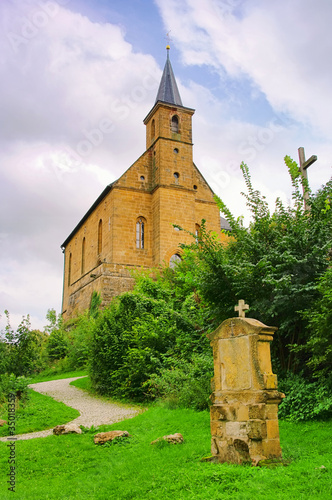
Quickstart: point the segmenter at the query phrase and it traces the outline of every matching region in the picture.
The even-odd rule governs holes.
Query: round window
[[[174,177],[175,179],[179,179],[180,175],[178,172],[174,172]]]

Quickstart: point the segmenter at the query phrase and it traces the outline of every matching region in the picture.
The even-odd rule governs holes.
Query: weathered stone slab
[[[159,443],[161,441],[165,441],[171,444],[182,444],[184,441],[182,434],[178,433],[174,433],[176,434],[167,435],[157,439],[151,442],[152,445]]]
[[[82,432],[81,428],[78,425],[74,424],[65,424],[63,425],[59,425],[54,428],[53,429],[53,434],[56,435],[68,434],[72,433],[81,434]]]
[[[97,444],[103,444],[107,442],[112,441],[116,438],[121,437],[128,437],[130,436],[128,432],[127,431],[123,431],[115,430],[117,431],[112,431],[99,433],[94,436],[94,443]]]

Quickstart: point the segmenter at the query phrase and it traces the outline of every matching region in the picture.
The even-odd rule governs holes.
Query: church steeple
[[[144,123],[146,126],[146,147],[147,149],[159,141],[173,141],[167,143],[172,152],[178,149],[179,144],[174,144],[173,142],[186,144],[191,151],[192,145],[192,133],[191,120],[195,110],[183,106],[169,57],[170,46],[167,46],[167,58],[156,99],[155,103],[153,107],[145,118]],[[155,149],[156,158],[159,156]],[[189,156],[193,153],[188,151]]]
[[[171,64],[169,56],[169,52],[170,48],[169,45],[166,47],[167,51],[167,58],[162,77],[156,99],[156,103],[159,101],[180,106],[182,106],[182,102],[177,85],[176,81]]]

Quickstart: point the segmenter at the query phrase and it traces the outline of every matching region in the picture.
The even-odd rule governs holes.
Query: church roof
[[[160,101],[176,105],[183,106],[171,64],[169,56],[169,52],[170,48],[167,45],[167,58],[162,77],[157,95],[156,102]]]
[[[74,229],[60,247],[64,249],[78,230],[88,218],[90,215],[112,189],[114,183],[112,183],[106,186],[106,187],[87,212],[86,213]]]

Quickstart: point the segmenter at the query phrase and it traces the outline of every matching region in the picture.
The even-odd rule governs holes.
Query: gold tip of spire
[[[166,47],[167,50],[170,50],[170,46],[168,44]]]

